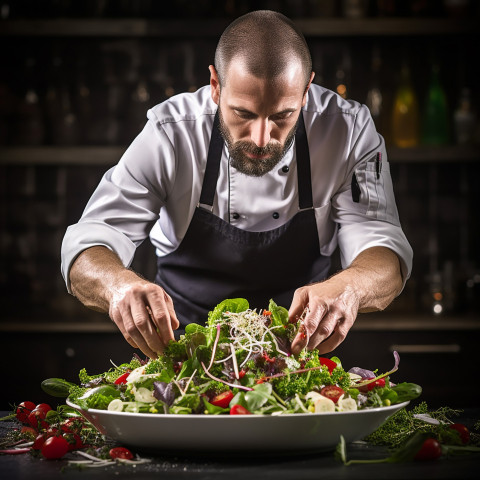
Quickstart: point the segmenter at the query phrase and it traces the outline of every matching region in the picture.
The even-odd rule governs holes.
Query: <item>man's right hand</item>
[[[110,303],[109,314],[125,338],[132,347],[138,348],[146,355],[151,358],[156,358],[158,354],[163,352],[169,341],[174,339],[173,330],[179,328],[179,322],[176,316],[171,298],[160,286],[149,282],[140,280],[140,281],[121,287],[113,293]]]
[[[172,299],[160,286],[143,279],[134,272],[124,267],[117,255],[105,247],[99,246],[87,249],[78,256],[70,270],[70,277],[72,292],[83,304],[90,308],[108,313],[128,342],[133,348],[138,348],[146,355],[151,358],[156,358],[158,354],[163,352],[169,341],[174,339],[173,330],[177,329],[180,325],[175,313]]]

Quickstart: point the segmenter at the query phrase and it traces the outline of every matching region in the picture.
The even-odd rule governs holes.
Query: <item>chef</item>
[[[359,312],[382,310],[400,293],[411,271],[412,250],[400,226],[383,138],[377,133],[367,108],[313,83],[312,61],[303,35],[289,19],[273,11],[253,11],[235,20],[221,36],[210,71],[210,84],[194,93],[179,94],[148,110],[146,125],[116,165],[105,173],[78,223],[68,228],[62,245],[62,271],[69,291],[90,308],[108,313],[128,342],[153,359],[174,336],[174,330],[191,322],[204,323],[210,310],[224,298],[247,297],[252,307],[266,308],[270,299],[288,308],[291,320],[304,315],[304,329],[292,342],[292,352],[317,347],[322,354],[331,351],[344,340]],[[148,236],[156,249],[157,273],[155,284],[129,269],[136,249]],[[329,278],[330,256],[339,245],[342,270]]]

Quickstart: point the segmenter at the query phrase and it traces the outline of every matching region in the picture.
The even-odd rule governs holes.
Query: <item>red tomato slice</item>
[[[465,425],[458,423],[454,423],[448,427],[455,430],[459,433],[461,441],[465,444],[469,443],[470,439],[470,433],[468,429]]]
[[[120,384],[125,384],[127,383],[127,379],[130,374],[130,371],[127,371],[116,379],[114,383],[115,384],[119,385]]]
[[[328,358],[324,357],[319,357],[320,363],[322,365],[328,366],[327,367],[328,369],[330,374],[332,373],[333,369],[337,366],[336,362],[335,362]]]
[[[330,399],[335,403],[337,403],[337,402],[341,396],[345,394],[345,391],[341,388],[335,385],[328,385],[330,386],[326,386],[321,389],[320,394]]]
[[[228,407],[231,400],[233,399],[234,395],[232,391],[228,390],[228,391],[223,392],[215,396],[210,402],[212,405],[223,408],[227,408]]]
[[[377,380],[366,385],[364,385],[360,387],[358,387],[358,390],[364,393],[372,390],[377,387],[384,388],[386,383],[384,378],[380,378],[382,379],[377,379]],[[370,380],[374,378],[373,376],[371,379],[364,379],[366,380]]]
[[[126,448],[122,447],[114,447],[116,448],[112,448],[109,452],[110,457],[113,459],[119,458],[122,459],[132,460],[134,457],[131,451]]]
[[[244,407],[238,404],[234,404],[230,410],[230,415],[244,415],[251,414],[251,412],[249,411]]]
[[[32,410],[34,410],[36,406],[33,402],[27,401],[26,401],[19,404],[16,410],[16,417],[19,421],[23,423],[27,421],[28,416]]]
[[[46,440],[41,448],[41,452],[45,459],[57,459],[63,457],[69,450],[69,444],[66,439],[61,436],[52,436]]]
[[[422,445],[420,449],[415,456],[415,460],[419,460],[423,461],[428,460],[433,460],[438,458],[441,456],[442,452],[440,444],[436,439],[432,438],[427,438]]]

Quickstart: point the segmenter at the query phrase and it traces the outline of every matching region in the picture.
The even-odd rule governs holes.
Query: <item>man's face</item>
[[[296,124],[300,111],[306,100],[306,94],[301,66],[294,63],[281,75],[272,80],[258,78],[249,73],[241,61],[232,60],[228,69],[224,86],[220,89],[220,85],[214,82],[212,68],[211,73],[212,97],[219,106],[220,122],[221,131],[229,149],[231,165],[242,173],[252,176],[261,176],[272,170],[282,158],[290,146],[295,133]]]

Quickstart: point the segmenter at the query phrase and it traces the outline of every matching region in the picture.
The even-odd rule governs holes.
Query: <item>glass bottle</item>
[[[422,123],[422,144],[434,146],[447,144],[449,140],[448,112],[446,96],[439,77],[439,67],[435,63],[432,68],[430,84],[429,85],[425,102]]]
[[[471,92],[469,88],[463,88],[461,92],[459,102],[457,108],[454,113],[454,124],[455,140],[457,144],[462,145],[471,144],[473,141],[476,123],[476,116],[472,107]]]
[[[403,148],[409,148],[419,145],[419,113],[417,97],[410,78],[410,70],[406,62],[404,62],[401,69],[401,77],[400,84],[396,91],[393,104],[392,119],[392,141],[395,146]]]
[[[367,93],[365,102],[370,111],[372,118],[373,119],[378,132],[382,134],[385,138],[386,135],[384,121],[384,105],[385,99],[380,84],[380,73],[382,61],[380,51],[378,47],[374,47],[372,51],[371,70],[371,80],[369,89]]]
[[[24,73],[24,77],[26,80],[26,87],[14,114],[15,119],[14,123],[12,144],[24,145],[42,145],[45,140],[46,133],[44,116],[40,101],[40,96],[37,84],[37,77],[36,60],[32,57],[28,57],[25,62]]]

